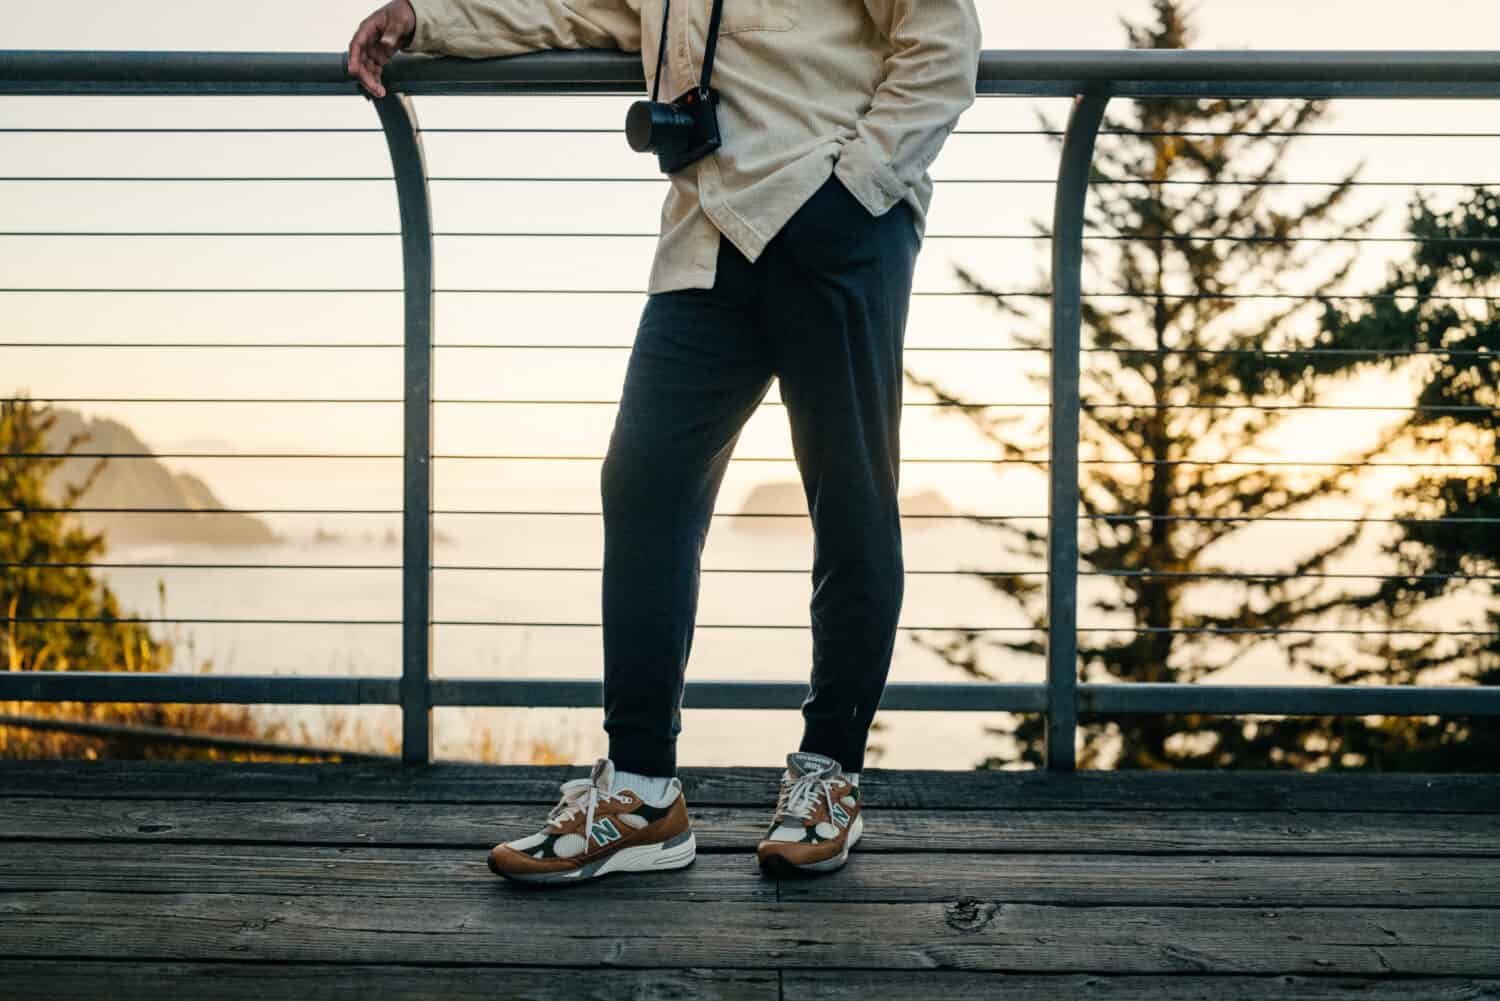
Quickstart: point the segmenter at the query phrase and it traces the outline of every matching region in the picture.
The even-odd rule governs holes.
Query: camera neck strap
[[[714,0],[705,48],[700,86],[705,90],[710,86],[722,16],[724,0]],[[654,102],[658,100],[662,69],[666,58],[671,0],[665,0],[664,4],[662,29],[659,45],[656,72],[654,76],[651,99]]]

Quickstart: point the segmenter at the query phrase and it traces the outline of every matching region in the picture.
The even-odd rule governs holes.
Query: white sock
[[[647,802],[653,805],[662,805],[676,794],[671,789],[673,776],[648,776],[618,769],[614,774],[611,791],[616,792],[626,788],[637,793]]]

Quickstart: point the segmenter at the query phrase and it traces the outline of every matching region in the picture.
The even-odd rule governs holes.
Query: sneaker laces
[[[821,771],[805,772],[793,780],[788,775],[783,777],[781,792],[778,804],[778,813],[804,820],[809,818],[820,792],[827,803],[831,817],[834,803],[832,769],[826,769]]]
[[[586,847],[591,839],[593,822],[597,805],[601,802],[621,801],[625,798],[612,792],[602,790],[591,776],[563,782],[559,787],[563,797],[549,812],[547,819],[548,824],[559,826],[569,820],[581,810],[585,813],[584,830]]]

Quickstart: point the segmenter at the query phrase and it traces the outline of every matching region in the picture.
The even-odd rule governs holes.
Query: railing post
[[[1050,771],[1073,771],[1076,767],[1078,671],[1078,541],[1082,263],[1085,210],[1095,143],[1108,99],[1104,94],[1076,94],[1063,141],[1055,199],[1052,244],[1052,334],[1050,404],[1047,612],[1047,714],[1045,766]]]
[[[402,674],[399,688],[402,713],[402,761],[424,764],[431,759],[430,686],[432,599],[432,398],[433,248],[430,203],[423,153],[411,98],[390,92],[374,102],[387,141],[396,183],[402,238],[404,301],[402,613]]]

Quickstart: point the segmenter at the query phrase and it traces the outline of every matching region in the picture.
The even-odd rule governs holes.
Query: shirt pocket
[[[775,31],[791,30],[797,27],[801,0],[725,0],[721,24],[721,35],[760,30]]]

